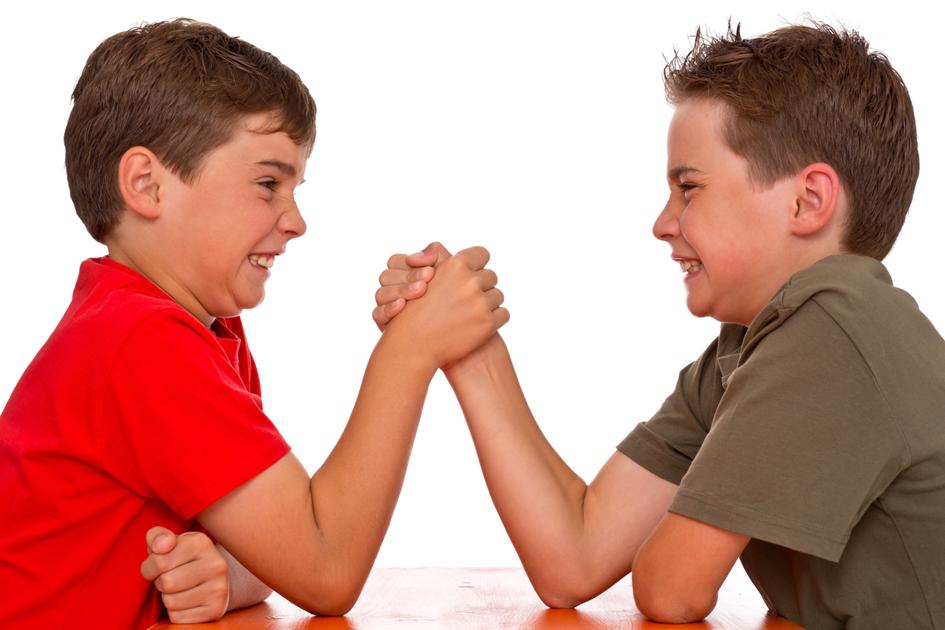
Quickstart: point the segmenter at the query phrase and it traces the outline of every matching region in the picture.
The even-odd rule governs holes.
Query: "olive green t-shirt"
[[[792,277],[748,328],[726,324],[703,356],[682,371],[675,390],[652,419],[637,426],[617,448],[659,477],[680,485],[670,511],[752,537],[740,559],[771,610],[811,630],[826,628],[905,630],[945,627],[945,342],[908,294],[896,288],[882,264],[866,256],[831,256]]]

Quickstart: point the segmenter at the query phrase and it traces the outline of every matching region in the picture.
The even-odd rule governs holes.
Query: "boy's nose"
[[[298,205],[293,201],[290,208],[280,217],[278,225],[279,230],[291,238],[295,238],[303,235],[307,228],[306,222],[302,216]]]
[[[657,239],[667,241],[679,235],[679,223],[678,218],[675,213],[671,210],[669,202],[667,203],[658,216],[653,226],[652,230],[653,234]]]

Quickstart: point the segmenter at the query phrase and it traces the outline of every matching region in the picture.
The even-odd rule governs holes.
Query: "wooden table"
[[[540,602],[522,569],[417,568],[391,569],[380,568],[373,571],[357,604],[346,617],[313,617],[276,595],[259,605],[226,615],[221,621],[212,624],[178,625],[162,622],[153,626],[153,630],[175,628],[182,630],[204,628],[220,630],[378,630],[397,629],[477,630],[522,629],[529,630],[602,629],[665,630],[675,628],[725,630],[802,630],[783,618],[769,616],[759,594],[727,582],[720,592],[718,606],[705,622],[685,625],[666,625],[647,621],[634,607],[629,576],[600,596],[574,610],[550,610]]]

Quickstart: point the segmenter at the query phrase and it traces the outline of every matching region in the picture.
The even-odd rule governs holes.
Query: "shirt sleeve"
[[[179,315],[159,314],[147,318],[133,330],[118,353],[110,374],[104,416],[117,424],[117,431],[123,432],[129,453],[123,455],[132,463],[143,491],[161,500],[183,518],[189,519],[231,491],[266,469],[287,453],[289,447],[263,411],[259,396],[250,392],[209,331],[197,331]]]
[[[687,366],[680,372],[675,389],[651,419],[636,426],[618,446],[618,450],[657,476],[678,486],[707,435],[717,405],[722,395],[721,375],[718,363],[719,339],[715,339],[698,360]]]
[[[810,300],[762,340],[732,373],[708,435],[682,483],[670,510],[715,526],[833,561],[839,560],[850,533],[862,514],[906,464],[907,448],[896,424],[889,418],[885,402],[870,369],[848,336],[820,306]]]

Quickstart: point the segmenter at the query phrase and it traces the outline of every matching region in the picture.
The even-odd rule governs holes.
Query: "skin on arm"
[[[444,369],[465,414],[489,491],[511,540],[539,597],[551,607],[571,607],[593,598],[629,572],[638,549],[664,515],[676,491],[676,485],[657,477],[620,453],[613,454],[589,486],[573,472],[549,444],[531,414],[503,340],[496,334],[482,347]],[[414,256],[393,256],[381,278],[374,318],[379,327],[396,324],[396,314],[421,290],[409,286],[420,269],[440,265],[450,254],[435,245]]]
[[[750,540],[748,536],[729,531],[674,513],[668,513],[642,547],[634,561],[633,583],[634,597],[639,610],[652,620],[667,623],[686,623],[700,620],[709,614],[716,604],[718,591],[736,561]]]
[[[330,456],[311,478],[291,453],[199,514],[198,521],[254,575],[296,604],[315,614],[345,614],[353,605],[367,577],[390,520],[401,487],[429,381],[439,367],[466,354],[490,337],[509,317],[494,286],[494,274],[482,270],[489,256],[482,247],[462,251],[428,284],[427,299],[406,305],[397,321],[387,327],[368,362],[362,385],[348,424]]]
[[[675,485],[652,474],[621,453],[614,453],[589,485],[573,472],[544,437],[529,409],[503,340],[496,335],[490,343],[445,371],[465,414],[491,497],[539,597],[551,607],[573,607],[600,594],[630,571],[638,548],[665,513],[677,490]]]

